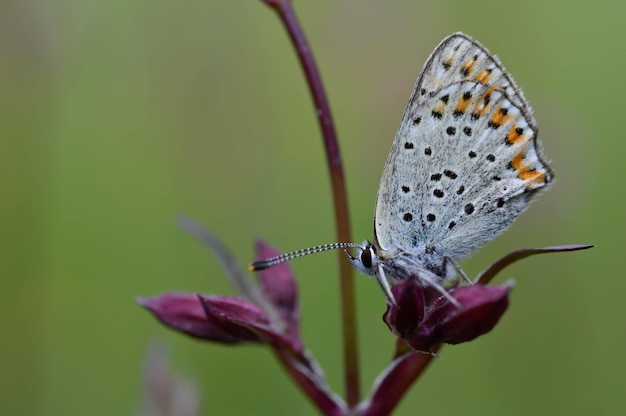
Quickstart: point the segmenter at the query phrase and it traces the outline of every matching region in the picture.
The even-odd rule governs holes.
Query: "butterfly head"
[[[363,273],[370,276],[374,276],[378,273],[379,265],[379,259],[374,244],[373,244],[366,240],[358,248],[356,256],[351,255],[349,252],[346,252],[352,265],[358,270]]]

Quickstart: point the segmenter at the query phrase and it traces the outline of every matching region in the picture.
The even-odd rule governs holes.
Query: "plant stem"
[[[320,75],[311,50],[293,9],[290,0],[265,0],[266,4],[273,8],[278,14],[288,33],[296,51],[303,71],[310,89],[322,135],[331,181],[335,213],[337,242],[352,242],[349,221],[347,196],[341,156],[329,105]],[[344,350],[345,380],[346,400],[351,408],[359,402],[360,394],[356,319],[353,275],[352,270],[343,253],[339,252],[339,263]]]

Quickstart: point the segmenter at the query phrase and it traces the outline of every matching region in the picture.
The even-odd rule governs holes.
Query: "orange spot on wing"
[[[535,170],[528,170],[528,169],[519,173],[519,175],[520,179],[525,180],[533,180],[537,178],[538,176],[542,175],[541,173]]]
[[[547,183],[547,178],[545,173],[543,172],[542,172],[533,180],[532,185],[541,184],[543,184],[542,185]]]
[[[471,99],[464,99],[463,96],[461,96],[457,103],[455,110],[456,111],[462,113],[464,113],[467,109],[468,108],[470,103],[471,103]]]
[[[474,77],[474,80],[480,83],[487,84],[489,80],[490,74],[490,72],[485,69],[484,69]]]
[[[472,60],[467,62],[461,67],[461,73],[465,76],[467,77],[468,76],[473,72],[475,64],[475,62],[476,61]]]
[[[503,114],[500,112],[501,108],[497,108],[494,112],[494,113],[491,120],[492,123],[497,125],[501,125],[507,122],[511,117],[511,115],[507,114]]]
[[[441,101],[440,101],[434,106],[433,111],[444,114],[443,113],[447,104]]]
[[[546,174],[543,172],[532,171],[527,173],[533,173],[533,175],[525,175],[528,177],[522,177],[523,181],[524,180],[530,181],[526,188],[527,191],[530,191],[534,189],[539,188],[546,184],[547,180],[546,178]]]
[[[507,142],[512,145],[515,144],[519,143],[525,140],[526,136],[522,134],[519,134],[518,130],[517,125],[513,125],[509,131],[509,132],[506,138]]]
[[[523,156],[525,155],[524,151],[521,151],[513,158],[511,162],[511,166],[520,174],[527,168],[526,164],[523,161]]]
[[[523,159],[525,152],[521,151],[515,156],[511,162],[511,165],[518,175],[518,177],[524,181],[528,181],[527,189],[529,190],[533,189],[537,187],[537,185],[542,185],[546,183],[546,173],[543,171],[538,171],[535,169],[530,167],[525,163]]]

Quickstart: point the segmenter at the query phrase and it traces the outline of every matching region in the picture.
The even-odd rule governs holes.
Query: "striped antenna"
[[[335,249],[348,248],[357,248],[362,246],[360,244],[352,243],[334,243],[330,244],[321,245],[286,253],[267,259],[253,262],[249,266],[249,271],[257,271],[269,268],[281,263],[303,256]]]

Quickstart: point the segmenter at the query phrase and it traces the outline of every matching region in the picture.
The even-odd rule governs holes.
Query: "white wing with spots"
[[[405,272],[428,270],[442,276],[447,268],[441,263],[445,257],[457,258],[468,254],[503,231],[526,207],[535,192],[551,182],[553,174],[540,155],[535,124],[531,111],[521,92],[496,58],[483,47],[466,35],[458,33],[445,38],[429,58],[417,82],[382,174],[376,205],[375,224],[375,240],[381,259],[392,270],[416,268]]]

